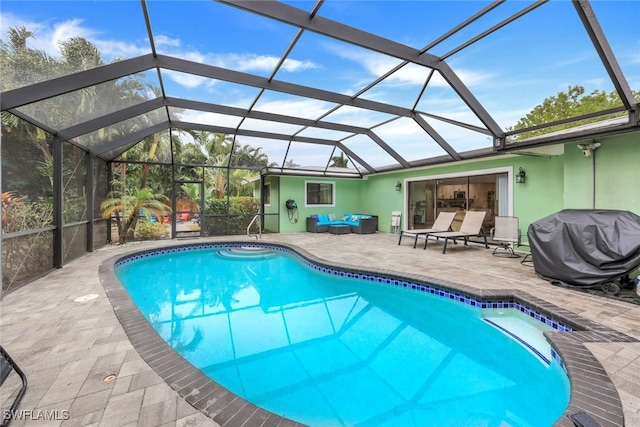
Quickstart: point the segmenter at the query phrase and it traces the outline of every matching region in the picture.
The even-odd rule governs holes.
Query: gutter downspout
[[[592,162],[591,160],[592,166],[592,209],[596,209],[596,159],[595,148],[592,152]]]

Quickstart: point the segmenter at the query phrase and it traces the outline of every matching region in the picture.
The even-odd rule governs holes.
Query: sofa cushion
[[[312,214],[308,217],[316,219],[317,226],[338,225],[347,225],[356,227],[360,227],[360,219],[373,218],[373,215],[361,214],[357,214],[345,213],[342,217],[338,217],[333,213],[328,214]]]

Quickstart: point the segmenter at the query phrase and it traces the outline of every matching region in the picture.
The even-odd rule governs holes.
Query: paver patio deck
[[[161,426],[218,425],[214,421],[195,409],[157,375],[135,350],[117,319],[98,276],[98,269],[103,261],[116,255],[168,245],[208,241],[250,241],[245,237],[144,242],[104,248],[73,261],[43,277],[4,296],[1,302],[0,342],[28,376],[29,387],[19,409],[40,416],[51,415],[58,420],[14,420],[11,426],[86,425],[112,426],[135,425]],[[440,280],[445,280],[480,289],[517,289],[632,337],[640,341],[640,306],[596,295],[554,286],[536,276],[533,268],[520,264],[518,260],[491,256],[491,252],[478,245],[451,245],[443,255],[438,244],[430,245],[427,250],[413,249],[409,243],[397,246],[397,235],[383,233],[341,236],[337,252],[335,236],[327,234],[294,233],[264,235],[261,241],[296,245],[316,256],[333,262],[421,275]],[[616,387],[622,403],[626,426],[640,426],[640,342],[620,343],[592,343],[585,344],[605,368]],[[0,401],[4,407],[10,390],[19,382],[13,374],[1,389]],[[116,375],[112,381],[105,381],[110,374]]]

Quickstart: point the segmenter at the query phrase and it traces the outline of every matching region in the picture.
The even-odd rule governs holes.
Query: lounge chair
[[[425,239],[425,243],[424,247],[426,250],[428,239],[429,237],[444,238],[443,254],[446,253],[447,244],[449,239],[453,239],[455,243],[455,239],[463,239],[466,246],[470,237],[483,237],[485,248],[489,249],[486,236],[482,231],[482,225],[487,211],[470,211],[466,212],[459,231],[438,232],[432,233],[428,233]]]
[[[15,372],[20,378],[22,382],[22,385],[13,401],[10,409],[2,411],[2,418],[1,426],[3,427],[8,425],[14,417],[18,406],[26,391],[27,387],[27,377],[1,345],[0,348],[0,387],[2,386],[11,372]],[[5,397],[10,394],[3,391],[1,394]]]
[[[402,236],[414,236],[414,243],[413,247],[416,248],[417,242],[419,236],[425,236],[425,240],[428,234],[435,232],[445,232],[451,229],[451,225],[456,215],[456,212],[440,212],[431,228],[427,229],[421,229],[405,230],[400,233],[400,236],[398,241],[398,245],[402,244],[401,243]],[[426,242],[425,245],[426,248]]]
[[[521,238],[521,233],[519,227],[519,217],[497,216],[496,215],[494,228],[492,230],[491,234],[492,240],[499,244],[492,253],[492,255],[513,258],[518,258],[521,256],[514,252],[514,247],[520,246]]]

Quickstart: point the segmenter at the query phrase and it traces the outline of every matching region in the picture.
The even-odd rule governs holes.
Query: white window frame
[[[335,207],[336,199],[336,185],[335,181],[306,180],[304,190],[304,207]],[[308,184],[324,184],[332,186],[332,204],[309,204],[307,199],[308,189]]]

